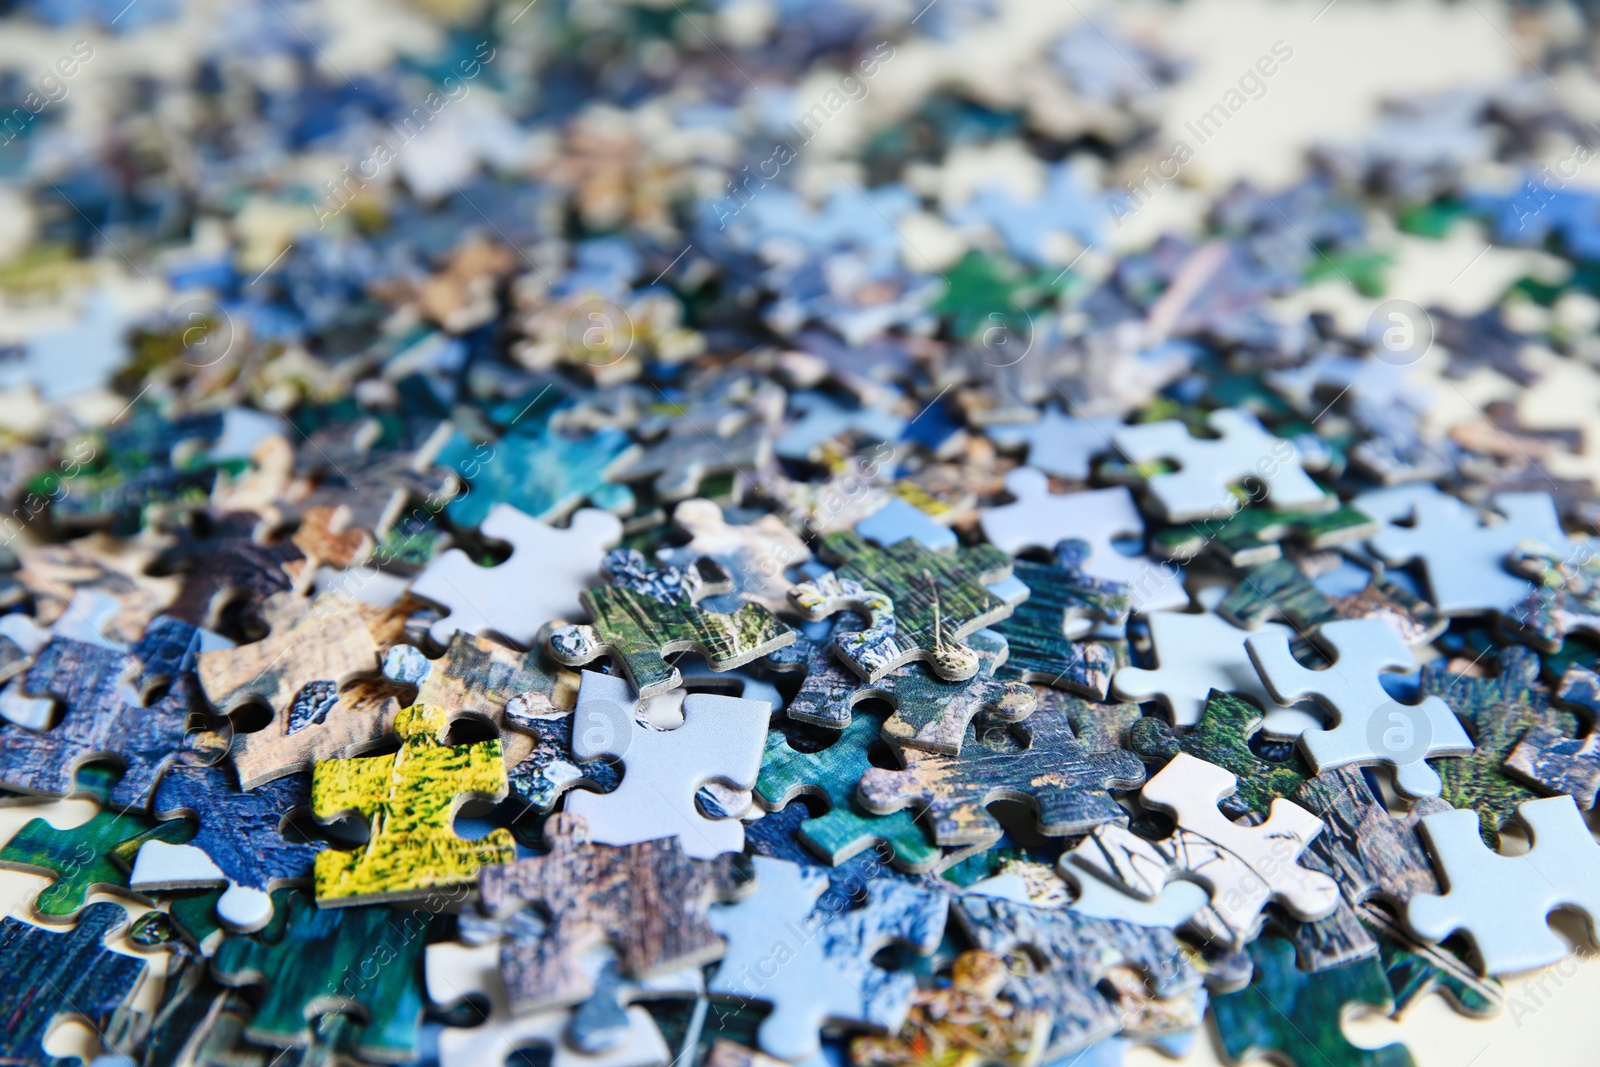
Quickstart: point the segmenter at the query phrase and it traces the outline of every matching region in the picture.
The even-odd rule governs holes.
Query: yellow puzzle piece
[[[509,786],[499,739],[454,747],[445,743],[450,720],[443,707],[418,703],[400,712],[394,723],[403,747],[392,755],[319,761],[314,766],[311,794],[313,816],[327,822],[356,812],[367,820],[371,834],[366,845],[353,851],[327,850],[317,855],[314,869],[316,897],[320,906],[339,906],[420,896],[429,890],[473,881],[480,866],[509,863],[516,857],[513,841],[508,830],[497,828],[481,840],[469,841],[456,835],[451,826],[460,804],[473,797],[496,802],[506,797]]]

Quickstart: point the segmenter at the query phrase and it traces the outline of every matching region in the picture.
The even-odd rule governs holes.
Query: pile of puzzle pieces
[[[1165,92],[1189,66],[1160,42],[1076,18],[1016,41],[1015,93],[963,66],[962,42],[1001,16],[986,3],[944,0],[911,19],[865,3],[695,6],[417,2],[354,32],[320,4],[240,3],[215,24],[178,2],[7,6],[0,28],[66,51],[48,77],[125,85],[80,116],[48,87],[3,130],[0,276],[0,434],[0,797],[21,812],[0,860],[29,891],[0,922],[0,1062],[114,1067],[422,1064],[440,1067],[1113,1067],[1138,1045],[1308,1066],[1412,1064],[1406,1047],[1356,1048],[1340,1027],[1352,1007],[1396,1016],[1431,991],[1474,1018],[1503,1011],[1502,978],[1561,963],[1574,948],[1546,922],[1557,908],[1600,922],[1600,732],[1600,194],[1551,182],[1541,159],[1600,151],[1593,121],[1536,80],[1391,104],[1363,141],[1317,147],[1288,187],[1211,189],[1191,232],[1119,244]],[[1475,229],[1542,264],[1479,310],[1423,309],[1384,289],[1389,241],[1446,240]],[[937,57],[956,74],[878,107],[908,56]],[[1365,331],[1313,306],[1328,291],[1379,303]],[[180,39],[195,63],[184,76],[140,62]],[[66,1019],[91,1024],[82,1055],[53,1052]]]

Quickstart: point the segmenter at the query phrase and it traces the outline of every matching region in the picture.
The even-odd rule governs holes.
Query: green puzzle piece
[[[1437,760],[1434,764],[1442,780],[1441,798],[1457,809],[1470,809],[1480,813],[1480,837],[1489,848],[1497,851],[1499,828],[1522,802],[1541,795],[1503,771],[1507,756],[1530,727],[1544,726],[1570,738],[1580,733],[1578,716],[1571,711],[1552,707],[1548,688],[1538,685],[1541,664],[1536,652],[1520,646],[1508,646],[1497,652],[1498,670],[1495,678],[1481,679],[1452,674],[1447,660],[1439,659],[1422,666],[1419,683],[1423,694],[1440,696],[1465,725],[1476,747],[1471,755]]]
[[[804,821],[798,836],[834,866],[882,840],[894,850],[894,866],[917,873],[931,868],[942,855],[908,809],[885,815],[871,815],[855,798],[856,784],[871,766],[867,749],[880,738],[881,718],[868,714],[857,714],[836,734],[828,730],[825,735],[838,737],[827,747],[808,752],[795,750],[781,727],[769,731],[755,792],[768,810],[778,811],[803,794],[826,797],[830,808],[826,814]]]
[[[734,580],[721,565],[706,557],[683,567],[652,568],[637,550],[616,550],[606,558],[603,568],[612,584],[584,590],[578,600],[595,622],[555,627],[549,638],[550,653],[559,663],[580,667],[607,653],[617,657],[642,698],[658,694],[680,683],[679,671],[663,658],[668,653],[691,650],[701,652],[714,672],[730,670],[793,643],[797,635],[761,604],[745,603],[734,613],[716,613],[699,608],[696,603],[705,597],[733,591]]]
[[[1241,567],[1268,562],[1282,557],[1281,540],[1292,539],[1314,549],[1324,549],[1371,537],[1379,531],[1379,523],[1347,503],[1333,508],[1277,510],[1260,506],[1247,507],[1225,518],[1182,524],[1164,529],[1151,536],[1151,551],[1164,558],[1187,561],[1210,549],[1232,566]]]
[[[1369,1005],[1387,1013],[1393,1010],[1393,999],[1381,964],[1371,957],[1312,974],[1297,969],[1293,945],[1279,937],[1264,937],[1248,946],[1255,970],[1248,988],[1213,998],[1211,1002],[1222,1043],[1230,1059],[1238,1062],[1265,1053],[1299,1067],[1411,1067],[1413,1061],[1408,1050],[1398,1042],[1372,1051],[1359,1048],[1345,1039],[1341,1024],[1344,1011],[1351,1004]]]
[[[1333,597],[1323,592],[1295,561],[1281,558],[1249,569],[1217,607],[1217,613],[1245,629],[1254,629],[1265,622],[1280,617],[1303,635],[1326,623],[1343,619],[1381,616],[1404,630],[1407,641],[1412,646],[1434,640],[1447,627],[1449,620],[1430,603],[1407,590],[1381,569],[1373,574],[1364,588],[1348,596]]]
[[[1274,798],[1291,796],[1311,775],[1311,770],[1295,749],[1283,763],[1264,760],[1249,748],[1249,740],[1263,713],[1245,699],[1212,689],[1200,719],[1192,730],[1179,736],[1165,720],[1149,717],[1137,721],[1129,732],[1129,747],[1147,762],[1166,762],[1181,751],[1226,769],[1238,776],[1238,791],[1220,802],[1220,808],[1234,818],[1249,812],[1266,812]]]
[[[316,1017],[337,1013],[355,1014],[365,1020],[352,1042],[360,1058],[383,1062],[408,1062],[417,1058],[419,1029],[423,1007],[423,958],[431,912],[375,906],[318,909],[306,894],[294,893],[286,907],[276,907],[273,920],[259,935],[228,937],[214,956],[213,971],[218,980],[233,986],[262,986],[265,994],[245,1033],[251,1041],[279,1048],[311,1045]]]
[[[885,548],[874,546],[850,530],[830,532],[822,541],[822,556],[837,562],[834,570],[814,581],[796,585],[790,593],[791,601],[813,621],[849,609],[869,616],[868,629],[834,634],[835,651],[863,678],[873,682],[895,668],[918,659],[927,661],[938,676],[953,682],[972,677],[979,668],[979,657],[962,642],[968,634],[1010,615],[1013,609],[986,587],[1012,575],[1012,557],[991,545],[972,546],[947,553],[933,553],[912,537]]]
[[[40,892],[33,901],[34,915],[46,921],[68,922],[75,918],[91,892],[104,889],[132,895],[127,887],[130,870],[123,857],[132,856],[146,840],[160,840],[170,844],[185,843],[196,831],[190,820],[154,821],[135,812],[115,812],[107,809],[111,790],[121,772],[106,765],[92,764],[79,769],[75,781],[79,794],[88,793],[101,808],[86,823],[68,830],[58,829],[45,819],[35,818],[20,828],[0,853],[0,866],[56,876],[53,884]]]

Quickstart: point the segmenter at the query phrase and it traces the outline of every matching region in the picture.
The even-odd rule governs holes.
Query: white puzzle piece
[[[1418,705],[1403,705],[1390,696],[1379,681],[1379,672],[1387,669],[1414,670],[1416,656],[1392,626],[1381,618],[1337,620],[1322,625],[1312,640],[1333,653],[1333,664],[1322,670],[1307,669],[1293,658],[1287,637],[1280,633],[1256,633],[1245,641],[1250,656],[1273,699],[1285,705],[1312,697],[1335,714],[1331,729],[1310,728],[1299,736],[1299,744],[1317,772],[1348,765],[1385,764],[1393,768],[1397,790],[1409,797],[1438,796],[1442,785],[1439,776],[1425,761],[1430,757],[1470,755],[1474,744],[1447,704],[1439,696],[1428,696]]]
[[[1014,555],[1029,548],[1053,549],[1061,540],[1076,539],[1088,543],[1092,550],[1080,567],[1088,576],[1128,585],[1133,612],[1144,613],[1183,608],[1189,603],[1181,568],[1145,555],[1125,556],[1111,542],[1120,536],[1144,537],[1145,526],[1130,490],[1124,486],[1065,494],[1050,493],[1047,478],[1040,470],[1024,467],[1009,472],[1005,484],[1015,503],[990,507],[980,515],[980,524],[989,542]]]
[[[1600,919],[1600,849],[1571,796],[1559,796],[1523,802],[1516,816],[1531,832],[1532,848],[1522,855],[1508,856],[1490,851],[1481,840],[1478,814],[1470,810],[1451,810],[1424,816],[1420,827],[1447,891],[1443,895],[1417,894],[1408,902],[1406,922],[1420,936],[1436,941],[1460,930],[1473,942],[1486,974],[1497,975],[1526,971],[1558,962],[1570,954],[1567,943],[1548,928],[1549,912],[1564,907],[1580,910],[1592,928]]]
[[[682,726],[667,730],[640,720],[636,695],[627,679],[584,670],[574,717],[572,751],[579,761],[605,757],[623,760],[625,772],[619,787],[606,795],[578,789],[566,794],[566,812],[586,819],[593,842],[619,846],[677,835],[687,856],[706,859],[744,850],[744,827],[737,817],[709,819],[696,806],[695,792],[712,781],[742,793],[754,789],[772,707],[766,702],[708,694],[690,694],[682,698]]]
[[[1166,460],[1180,464],[1178,471],[1153,475],[1147,481],[1148,490],[1168,522],[1179,522],[1226,516],[1237,510],[1240,503],[1228,487],[1250,480],[1258,481],[1266,488],[1266,502],[1270,507],[1314,509],[1327,506],[1331,501],[1303,469],[1300,455],[1293,443],[1267,432],[1253,415],[1238,409],[1221,409],[1207,416],[1207,426],[1219,436],[1215,439],[1193,437],[1182,421],[1174,420],[1118,428],[1112,437],[1119,451],[1135,464]]]
[[[1123,427],[1121,419],[1115,416],[1074,417],[1065,415],[1053,405],[1044,411],[1037,422],[1021,425],[988,427],[985,432],[998,446],[1009,449],[1027,445],[1029,466],[1064,479],[1085,481],[1089,478],[1091,460],[1095,455],[1113,453],[1113,434]]]
[[[451,609],[449,614],[436,621],[430,631],[434,640],[445,645],[458,629],[474,635],[494,633],[522,647],[530,647],[544,622],[580,617],[578,594],[589,586],[600,584],[599,568],[606,551],[621,541],[622,525],[618,517],[593,508],[576,511],[566,529],[551,527],[502,502],[494,506],[480,528],[486,537],[512,544],[511,556],[496,567],[481,567],[461,549],[452,549],[428,566],[412,585],[412,593]]]
[[[1532,540],[1556,547],[1566,542],[1553,501],[1547,493],[1499,493],[1490,501],[1502,521],[1485,522],[1478,510],[1430,485],[1408,485],[1361,494],[1352,504],[1385,526],[1366,543],[1384,562],[1397,566],[1419,560],[1425,571],[1431,600],[1444,614],[1508,611],[1534,590],[1532,583],[1506,569],[1506,559],[1521,540]]]
[[[136,857],[128,886],[137,892],[162,889],[208,888],[220,885],[227,887],[215,905],[216,913],[229,930],[248,932],[260,930],[271,920],[274,908],[269,893],[235,883],[216,865],[205,851],[192,845],[175,845],[159,840],[151,840],[142,844]]]

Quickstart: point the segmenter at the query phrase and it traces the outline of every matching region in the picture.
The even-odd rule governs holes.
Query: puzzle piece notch
[[[1186,871],[1212,891],[1211,902],[1227,942],[1237,949],[1249,941],[1267,903],[1278,903],[1300,920],[1315,920],[1332,912],[1339,901],[1338,886],[1329,876],[1299,865],[1297,859],[1322,830],[1321,819],[1283,797],[1273,799],[1267,819],[1258,826],[1245,826],[1228,819],[1218,808],[1223,799],[1237,791],[1237,780],[1233,772],[1180,752],[1140,792],[1142,804],[1171,814],[1178,824],[1167,851],[1153,846],[1142,856],[1146,863],[1165,863],[1170,869]]]
[[[548,640],[551,656],[564,665],[582,666],[607,653],[616,657],[642,697],[655,696],[682,683],[680,673],[663,659],[672,652],[693,651],[703,654],[713,671],[731,670],[794,642],[796,634],[758,603],[745,603],[734,613],[712,613],[696,606],[701,598],[734,591],[732,576],[716,561],[704,557],[685,567],[650,568],[637,550],[619,550],[608,554],[602,568],[612,584],[582,591],[579,602],[594,620],[593,624],[559,625],[551,630]]]
[[[1178,568],[1145,555],[1129,556],[1119,551],[1113,541],[1121,535],[1143,539],[1146,528],[1129,488],[1122,486],[1064,494],[1050,493],[1047,479],[1038,469],[1022,467],[1008,473],[1005,486],[1016,502],[989,507],[980,514],[980,524],[990,543],[1012,554],[1031,548],[1053,549],[1064,540],[1082,540],[1088,549],[1078,566],[1086,576],[1125,586],[1134,612],[1144,613],[1186,607],[1190,600],[1183,587],[1184,573]]]
[[[1409,797],[1438,796],[1443,784],[1426,762],[1429,757],[1470,755],[1474,746],[1447,703],[1434,695],[1413,706],[1392,699],[1379,681],[1379,672],[1386,669],[1413,670],[1416,666],[1415,655],[1393,628],[1379,618],[1331,621],[1320,628],[1314,642],[1334,653],[1332,665],[1322,670],[1309,670],[1293,658],[1288,639],[1280,633],[1253,634],[1245,641],[1249,656],[1274,699],[1284,706],[1312,697],[1336,715],[1332,729],[1308,729],[1299,736],[1299,745],[1317,772],[1347,765],[1381,763],[1393,769],[1397,791]]]
[[[1238,510],[1240,502],[1229,487],[1250,478],[1261,483],[1272,508],[1317,509],[1330,503],[1320,487],[1305,473],[1299,453],[1294,443],[1266,432],[1254,415],[1242,410],[1222,409],[1209,413],[1205,423],[1217,439],[1194,438],[1182,421],[1174,420],[1120,427],[1112,434],[1117,450],[1137,465],[1164,459],[1180,463],[1180,470],[1148,476],[1145,485],[1163,516],[1170,523],[1223,517]]]
[[[1008,642],[1009,654],[999,676],[1064,688],[1098,700],[1106,699],[1116,671],[1127,663],[1124,641],[1073,640],[1065,636],[1070,628],[1094,618],[1113,625],[1125,622],[1130,602],[1118,587],[1099,579],[1087,578],[1076,565],[1083,542],[1067,541],[1058,546],[1056,566],[1019,560],[1014,563],[1012,575],[1029,589],[1029,597],[1016,606],[1011,616],[993,627]]]
[[[592,844],[584,818],[564,811],[545,821],[546,854],[480,870],[479,885],[483,909],[499,917],[529,905],[538,905],[549,918],[539,937],[506,936],[500,946],[501,972],[513,1012],[521,1014],[583,1001],[594,993],[594,982],[581,965],[583,954],[608,941],[616,950],[621,971],[639,979],[705,964],[723,954],[723,943],[705,917],[714,900],[734,898],[750,889],[736,877],[734,856],[722,855],[708,861],[687,856],[680,838],[668,837],[617,847]]]
[[[416,703],[397,716],[394,727],[402,743],[398,754],[316,762],[311,779],[312,816],[325,823],[354,813],[366,819],[371,834],[366,844],[354,851],[324,850],[315,857],[314,873],[318,906],[331,907],[415,898],[437,889],[470,881],[481,866],[509,862],[516,854],[510,832],[498,827],[480,840],[468,841],[456,836],[452,828],[456,812],[469,798],[496,803],[507,796],[508,784],[501,743],[497,739],[466,745],[448,745],[449,717],[442,707]]]
[[[727,954],[707,987],[710,993],[770,1002],[774,1009],[758,1029],[759,1044],[766,1053],[795,1062],[820,1052],[819,1030],[826,1022],[895,1032],[905,1020],[917,985],[913,974],[884,971],[871,962],[876,951],[897,941],[926,956],[936,949],[944,933],[947,905],[942,894],[893,878],[868,879],[864,887],[866,903],[852,910],[816,909],[816,902],[829,885],[825,872],[758,855],[751,860],[757,877],[754,892],[744,900],[712,910],[708,921],[728,942]],[[784,956],[775,976],[765,974],[776,952]],[[775,945],[774,929],[783,931]]]
[[[858,796],[867,810],[884,815],[911,806],[927,809],[935,842],[940,845],[992,845],[1002,830],[986,806],[1004,798],[1033,805],[1039,831],[1047,836],[1081,834],[1124,815],[1123,809],[1109,796],[1108,790],[1137,787],[1144,779],[1144,767],[1133,753],[1122,750],[1094,751],[1079,742],[1071,726],[1068,707],[1043,706],[1025,720],[1009,723],[970,722],[960,755],[951,756],[907,750],[900,753],[906,765],[901,771],[872,767],[859,779]]]
[[[446,645],[457,630],[477,635],[492,633],[524,648],[533,644],[541,627],[550,620],[572,615],[578,608],[580,593],[598,578],[603,553],[622,538],[622,523],[613,515],[589,507],[574,513],[567,529],[557,529],[520,512],[510,504],[500,503],[491,508],[480,529],[483,536],[513,545],[511,555],[496,567],[482,567],[461,549],[451,549],[432,562],[412,584],[411,593],[451,609],[429,628],[434,641]]]
[[[1008,616],[1013,607],[986,588],[1011,576],[1011,557],[992,546],[975,546],[947,554],[931,552],[911,538],[886,547],[872,546],[852,531],[833,531],[822,540],[823,555],[838,562],[834,570],[813,581],[797,585],[789,592],[792,603],[809,619],[818,620],[845,609],[868,615],[868,629],[834,635],[834,646],[839,656],[869,683],[913,660],[927,661],[938,676],[952,682],[972,677],[978,671],[978,657],[961,642],[965,635]]]
[[[1417,934],[1437,941],[1458,930],[1472,941],[1485,974],[1496,975],[1526,971],[1558,962],[1569,954],[1567,943],[1548,928],[1546,921],[1551,910],[1563,907],[1579,910],[1592,926],[1600,915],[1600,850],[1571,797],[1552,797],[1520,803],[1516,817],[1531,834],[1532,847],[1523,855],[1509,856],[1490,851],[1481,840],[1478,813],[1460,809],[1425,815],[1420,827],[1447,891],[1442,895],[1418,894],[1407,905],[1406,922]]]
[[[637,457],[619,464],[610,474],[618,482],[650,481],[655,498],[664,501],[681,501],[695,496],[705,481],[717,475],[734,474],[735,499],[742,495],[741,484],[772,463],[772,439],[766,426],[759,421],[752,420],[727,433],[715,425],[704,431],[690,420],[688,426],[678,426],[658,441],[648,444]]]
[[[895,442],[905,430],[907,421],[903,416],[880,407],[867,406],[845,407],[822,393],[804,392],[789,397],[788,406],[801,415],[776,440],[773,451],[781,458],[801,462],[817,460],[824,445],[845,435],[881,442]]]
[[[677,834],[688,856],[701,859],[744,850],[743,826],[737,818],[708,819],[699,811],[694,794],[706,783],[719,783],[744,792],[756,786],[771,708],[766,702],[709,694],[689,694],[682,699],[683,725],[666,731],[639,719],[643,704],[633,696],[626,679],[584,671],[574,721],[573,755],[580,760],[609,758],[623,761],[626,773],[613,793],[574,792],[567,797],[565,811],[586,821],[589,838],[603,844],[626,845]]]

